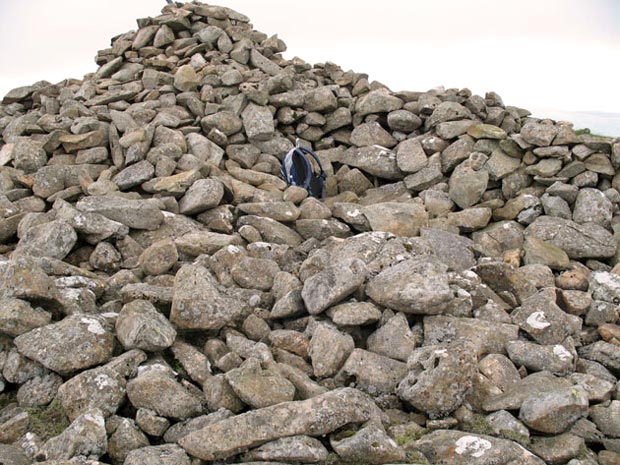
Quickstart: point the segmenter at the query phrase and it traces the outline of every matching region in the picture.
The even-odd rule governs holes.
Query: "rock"
[[[426,413],[432,418],[439,418],[452,412],[461,405],[467,391],[471,388],[477,365],[477,359],[474,346],[466,340],[459,340],[444,346],[430,346],[418,349],[413,352],[408,361],[409,373],[400,383],[397,390],[398,397]]]
[[[500,149],[496,149],[492,153],[489,159],[484,165],[483,169],[489,173],[489,177],[491,181],[502,180],[515,171],[520,167],[521,163],[519,159],[508,155]]]
[[[474,247],[474,243],[467,238],[435,228],[421,228],[420,236],[428,242],[439,260],[448,266],[448,269],[455,271],[462,271],[472,267],[476,264],[473,251]]]
[[[327,377],[335,375],[345,362],[355,347],[353,339],[351,336],[327,325],[318,325],[313,332],[308,351],[309,356],[312,361],[314,375],[318,377]]]
[[[380,124],[376,122],[370,122],[368,123],[364,123],[356,127],[351,134],[351,142],[359,147],[374,145],[378,145],[383,147],[390,148],[394,147],[397,143],[396,139],[392,135],[382,128]]]
[[[222,183],[214,179],[203,179],[195,182],[188,190],[184,196],[179,202],[179,212],[186,215],[193,215],[215,207],[220,203],[224,194],[224,189]]]
[[[517,364],[524,366],[530,371],[541,371],[546,370],[560,375],[569,373],[574,370],[576,359],[575,355],[565,347],[560,344],[544,346],[524,341],[509,341],[506,345],[506,349],[511,360]]]
[[[459,120],[464,119],[473,119],[473,116],[469,110],[458,103],[446,101],[439,104],[433,111],[430,117],[425,121],[425,128],[429,129],[442,122]]]
[[[372,91],[357,101],[355,109],[357,113],[363,116],[368,114],[377,113],[388,113],[400,109],[403,105],[403,101],[395,96],[391,95],[386,91],[380,89],[378,90]]]
[[[467,167],[461,168],[459,165],[450,178],[449,185],[449,193],[450,197],[460,208],[464,209],[473,206],[479,202],[487,188],[489,177],[489,173],[483,170],[475,171]]]
[[[406,361],[416,345],[416,339],[410,328],[404,313],[397,313],[380,327],[372,334],[367,339],[368,350],[375,353],[398,360]]]
[[[366,290],[367,295],[376,302],[387,307],[408,313],[423,314],[432,314],[442,312],[445,305],[453,298],[453,294],[449,287],[445,273],[446,267],[435,259],[423,257],[403,261],[388,268],[369,280]]]
[[[163,274],[170,270],[176,263],[179,258],[176,245],[172,239],[164,239],[154,243],[141,253],[138,259],[140,265],[145,274],[155,276]]]
[[[97,317],[76,314],[68,316],[59,322],[39,327],[17,337],[14,342],[20,353],[40,363],[47,368],[60,374],[67,374],[105,362],[111,358],[113,349],[113,335],[105,329]],[[76,347],[80,348],[79,352],[74,351]]]
[[[571,221],[556,217],[540,216],[524,231],[525,235],[547,242],[565,251],[570,258],[600,258],[612,256],[615,253],[616,247],[608,231],[596,224],[581,225]]]
[[[523,301],[522,305],[510,314],[512,321],[525,331],[540,344],[560,344],[566,337],[575,333],[580,329],[582,323],[580,319],[567,314],[558,307],[555,303],[556,297],[555,293],[552,289],[548,288],[542,290]]]
[[[381,317],[382,313],[376,306],[369,302],[350,302],[337,305],[329,309],[327,313],[330,318],[338,327],[347,326],[361,326],[377,322]]]
[[[41,224],[31,228],[21,238],[16,249],[16,253],[30,255],[34,257],[44,256],[61,259],[65,258],[71,251],[76,243],[78,238],[76,233],[72,227],[66,222],[62,220],[57,220],[49,223]]]
[[[246,453],[243,459],[246,461],[257,461],[261,460],[268,461],[299,462],[308,463],[316,463],[325,461],[328,456],[328,451],[319,440],[311,437],[302,435],[282,438],[265,444]]]
[[[327,434],[348,423],[362,423],[381,415],[377,407],[368,396],[351,388],[342,388],[302,401],[288,402],[256,410],[221,421],[208,426],[181,439],[178,443],[191,455],[207,461],[223,459],[268,442],[285,437],[305,434],[315,436]],[[239,435],[231,435],[229,431],[244,431]],[[289,421],[281,421],[286,417]]]
[[[357,388],[369,393],[374,396],[393,393],[399,383],[407,373],[407,368],[406,364],[394,360],[362,349],[354,349],[349,356],[341,370],[340,375],[355,378]]]
[[[519,417],[528,427],[544,433],[556,434],[564,432],[576,421],[587,414],[589,404],[587,393],[581,386],[575,386],[569,389],[553,391],[533,397],[529,397],[524,400],[521,406]]]
[[[183,386],[172,378],[167,374],[157,370],[150,370],[138,375],[138,376],[127,383],[127,395],[132,405],[136,408],[143,408],[152,410],[162,416],[178,419],[183,419],[197,415],[202,412],[202,406],[199,399],[195,396]]]
[[[428,160],[420,141],[416,139],[407,139],[398,144],[396,151],[396,162],[399,169],[405,173],[415,173],[427,166]]]
[[[217,289],[215,279],[206,268],[195,265],[184,265],[176,274],[174,285],[174,294],[170,316],[170,321],[178,327],[184,329],[219,329],[239,316],[244,308],[243,303],[234,298],[224,295]]]
[[[389,127],[394,130],[404,132],[406,133],[411,132],[419,128],[422,124],[421,118],[412,112],[405,110],[395,110],[387,114],[387,122]]]
[[[247,137],[252,141],[263,141],[271,139],[274,134],[274,123],[272,114],[267,108],[250,103],[243,112],[242,115],[243,124]]]
[[[392,151],[383,147],[373,145],[359,148],[352,147],[342,152],[339,158],[340,162],[349,166],[357,168],[372,175],[387,179],[394,180],[402,179],[403,175],[397,163],[397,155]]]
[[[316,315],[324,311],[332,305],[341,301],[352,293],[363,284],[366,278],[367,270],[365,265],[360,259],[354,259],[329,267],[305,281],[301,295],[308,312],[312,315]]]
[[[536,264],[542,264],[556,270],[563,270],[568,268],[570,259],[564,250],[549,243],[538,239],[532,236],[528,236],[525,240],[523,247],[524,255],[523,259],[525,265]]]
[[[238,368],[231,370],[226,373],[226,378],[234,392],[238,395],[241,400],[253,408],[258,409],[285,402],[292,401],[295,396],[295,387],[291,382],[277,373],[267,370],[261,369],[260,362],[256,359],[249,359]]]
[[[579,191],[574,205],[573,214],[573,221],[580,224],[589,223],[595,223],[605,228],[610,228],[613,211],[613,206],[609,199],[599,190],[591,188],[584,188]]]
[[[519,328],[517,325],[487,321],[476,318],[455,317],[446,315],[437,315],[424,317],[424,345],[432,345],[450,342],[459,339],[465,339],[476,345],[477,353],[481,355],[485,354],[504,353],[505,347],[509,341],[517,340]]]
[[[531,123],[527,123],[522,128],[520,134],[524,141],[530,144],[540,146],[550,146],[558,131],[556,126],[547,124]]]
[[[601,432],[607,436],[615,438],[620,437],[620,423],[618,413],[620,406],[620,401],[613,399],[609,405],[599,404],[591,407],[589,414],[593,421]]]
[[[405,451],[397,445],[395,441],[388,436],[382,428],[375,424],[369,423],[349,437],[345,437],[341,439],[337,439],[337,435],[333,435],[330,439],[330,444],[339,457],[344,460],[349,462],[356,461],[362,461],[373,464],[380,464],[392,462],[399,462],[405,459]]]
[[[107,437],[105,427],[105,421],[101,411],[97,409],[93,409],[81,415],[73,421],[69,427],[61,434],[48,440],[39,450],[38,455],[42,457],[46,460],[67,460],[77,456],[85,456],[97,459],[102,456],[107,452]]]
[[[489,464],[493,463],[505,465],[515,464],[532,465],[544,465],[543,461],[521,446],[513,441],[483,435],[451,430],[437,430],[412,443],[411,447],[423,453],[426,458],[431,461],[448,465],[460,465]]]
[[[191,65],[184,65],[179,67],[177,71],[174,76],[174,87],[182,92],[195,91],[200,81],[198,76]]]
[[[620,369],[620,346],[603,341],[598,341],[591,344],[578,348],[578,353],[581,358],[597,362],[609,369],[614,370]]]
[[[491,139],[506,139],[507,135],[506,131],[499,127],[487,124],[475,124],[468,127],[467,132],[470,136],[476,139],[480,139],[484,138]]]
[[[426,226],[428,222],[428,215],[423,206],[417,203],[408,203],[386,202],[367,206],[362,210],[369,222],[373,231],[380,231],[389,232],[399,236],[407,236],[405,237],[417,236],[421,227]]]
[[[164,350],[172,345],[176,337],[176,331],[172,325],[165,316],[160,313],[150,302],[143,300],[135,300],[123,306],[116,320],[116,324],[115,328],[117,337],[126,349],[132,349],[134,348],[154,352]]]
[[[133,200],[112,196],[95,196],[91,197],[85,197],[76,204],[76,208],[80,211],[86,213],[98,213],[111,220],[116,221],[134,229],[140,229],[153,230],[158,228],[162,223],[164,218],[159,208],[153,202],[146,200]]]
[[[0,332],[9,336],[15,337],[41,326],[44,326],[51,323],[52,314],[38,307],[33,308],[28,302],[18,299],[8,298],[6,299],[0,299]]]
[[[120,190],[126,190],[139,185],[151,179],[155,173],[155,168],[148,160],[143,160],[124,169],[113,178],[113,182],[117,185]]]
[[[548,463],[551,464],[557,464],[564,463],[576,457],[585,447],[584,439],[573,434],[566,433],[552,437],[538,437],[533,439],[531,446],[531,450]]]
[[[36,141],[24,138],[19,138],[14,144],[11,151],[11,156],[13,159],[13,164],[16,169],[22,170],[26,173],[34,173],[39,169],[45,166],[47,162],[47,156],[40,143],[37,143]]]
[[[152,446],[136,449],[129,452],[124,462],[124,465],[190,465],[191,461],[183,449],[175,444],[166,444],[158,446]]]
[[[71,422],[90,410],[97,408],[101,413],[105,418],[114,415],[125,399],[126,380],[118,372],[106,367],[101,367],[82,372],[61,385],[58,390],[58,398]]]

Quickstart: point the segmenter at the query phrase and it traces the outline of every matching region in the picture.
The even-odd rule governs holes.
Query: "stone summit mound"
[[[495,92],[480,98],[466,89],[394,92],[362,75],[328,63],[312,66],[299,59],[284,60],[285,43],[254,30],[246,17],[227,8],[189,3],[166,6],[161,16],[138,20],[139,29],[114,37],[110,48],[97,53],[98,71],[81,81],[43,82],[9,91],[0,108],[0,390],[0,463],[180,465],[214,462],[268,464],[404,463],[461,465],[620,464],[620,266],[620,174],[620,141],[579,135],[567,124],[530,118],[528,111],[505,105]],[[279,179],[280,160],[297,138],[317,152],[329,176],[324,202]]]

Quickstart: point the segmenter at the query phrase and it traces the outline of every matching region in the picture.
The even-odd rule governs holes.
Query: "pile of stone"
[[[0,463],[175,465],[210,463],[399,463],[479,465],[556,464],[620,464],[620,249],[620,141],[576,134],[569,124],[531,118],[526,110],[504,105],[499,95],[476,96],[467,89],[396,93],[362,75],[328,63],[312,66],[299,59],[283,59],[284,42],[253,30],[248,18],[227,8],[191,3],[165,6],[160,16],[138,20],[139,29],[114,37],[110,48],[97,53],[98,71],[81,81],[41,82],[9,92],[0,105],[0,344]],[[326,199],[315,199],[279,178],[280,160],[297,138],[317,152],[328,174]]]

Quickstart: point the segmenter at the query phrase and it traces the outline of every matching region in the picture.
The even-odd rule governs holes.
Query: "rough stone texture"
[[[576,386],[569,389],[549,392],[539,396],[531,397],[525,399],[521,406],[519,417],[527,426],[538,431],[545,433],[557,434],[563,432],[568,428],[576,421],[587,414],[589,404],[587,392],[581,386]]]
[[[113,349],[113,334],[105,329],[98,318],[92,316],[78,315],[71,315],[59,322],[40,327],[19,336],[13,340],[19,352],[25,356],[37,361],[47,368],[60,374],[66,374],[102,363],[111,358]],[[74,350],[79,347],[79,351]]]
[[[381,413],[369,396],[350,388],[341,388],[305,401],[287,402],[233,417],[208,426],[181,439],[179,443],[189,454],[206,461],[226,458],[275,439],[302,434],[317,436],[327,434],[348,423],[360,423],[381,417]],[[229,431],[241,431],[242,435],[231,435]]]
[[[115,328],[117,337],[126,349],[132,349],[134,348],[154,352],[164,350],[172,345],[176,337],[176,331],[172,325],[165,316],[160,313],[150,302],[143,300],[134,300],[123,307],[116,320]]]

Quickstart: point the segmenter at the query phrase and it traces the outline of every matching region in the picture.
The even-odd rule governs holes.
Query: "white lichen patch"
[[[355,218],[361,215],[362,213],[359,209],[355,209],[347,213],[350,218]]]
[[[105,374],[101,373],[96,376],[94,381],[96,385],[98,390],[103,390],[107,388],[111,388],[115,389],[118,387],[118,383],[112,378]]]
[[[95,319],[89,318],[81,318],[81,322],[86,324],[88,325],[87,330],[92,333],[94,334],[101,335],[106,333],[105,329],[102,326],[100,322]]]
[[[102,415],[99,414],[87,413],[83,415],[83,419],[84,421],[92,423],[102,428],[105,427],[105,421]]]
[[[456,441],[456,447],[455,452],[460,455],[468,455],[473,457],[478,458],[484,455],[487,450],[491,449],[492,445],[489,441],[479,437],[473,436],[463,436]]]
[[[555,345],[553,348],[553,353],[561,359],[564,360],[569,360],[573,358],[573,356],[564,346],[560,345]]]
[[[545,313],[542,311],[538,311],[533,313],[527,318],[526,323],[531,327],[535,329],[544,329],[552,325],[547,321]]]

